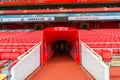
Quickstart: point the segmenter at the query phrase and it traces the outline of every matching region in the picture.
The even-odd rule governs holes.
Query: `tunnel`
[[[68,51],[69,47],[69,43],[65,40],[58,40],[54,42],[53,45],[53,51],[55,55],[56,53],[60,55],[61,54],[68,54],[69,52]]]
[[[80,41],[79,37],[78,30],[74,28],[64,27],[53,27],[49,28],[45,28],[43,31],[43,53],[41,53],[41,64],[43,64],[53,56],[58,55],[70,55],[73,59],[74,60],[75,60],[77,64],[80,64]]]

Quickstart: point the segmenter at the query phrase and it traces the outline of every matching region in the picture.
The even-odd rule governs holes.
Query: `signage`
[[[68,31],[68,27],[55,27],[54,30],[57,31]]]
[[[100,13],[66,13],[52,14],[22,14],[16,15],[18,14],[14,15],[0,15],[0,22],[29,22],[34,21],[32,22],[37,21],[66,21],[71,20],[69,21],[74,20],[120,20],[120,12],[108,12],[104,13],[102,12]]]
[[[29,18],[0,18],[0,22],[30,22],[33,21],[31,22],[36,21],[54,21],[54,17],[31,17]]]
[[[68,17],[55,17],[55,21],[68,21]]]
[[[120,20],[120,16],[76,16],[74,17],[68,17],[68,20]]]
[[[27,21],[53,21],[55,19],[52,17],[34,17],[30,18],[27,18]]]
[[[74,16],[72,17],[77,16],[120,16],[120,12],[108,12],[104,13],[103,12],[99,13],[66,13],[52,14],[26,14],[12,15],[0,15],[0,18],[16,18],[17,15],[17,18],[34,18],[34,17],[38,18],[41,17],[39,18],[44,17],[70,17]]]

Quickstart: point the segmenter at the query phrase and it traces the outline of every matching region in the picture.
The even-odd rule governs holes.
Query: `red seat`
[[[0,61],[1,59],[1,55],[2,53],[0,51]]]
[[[111,45],[109,44],[105,44],[105,46],[103,47],[107,48],[111,48]]]
[[[0,49],[0,53],[3,53],[4,51],[4,49]]]
[[[5,48],[11,49],[12,48],[11,45],[7,45]]]
[[[4,49],[4,51],[5,53],[10,52],[11,54],[12,50],[13,49]]]
[[[102,49],[95,49],[94,51],[100,55],[101,55],[102,51]]]
[[[25,48],[29,49],[33,46],[30,45],[29,46],[25,46]]]
[[[20,54],[22,54],[26,52],[26,50],[24,49],[20,49]]]
[[[1,56],[1,60],[9,60],[10,54],[11,53],[2,53]]]
[[[111,62],[112,58],[112,55],[110,51],[103,51],[102,54],[102,58],[104,62]]]
[[[99,46],[96,44],[91,44],[91,46],[89,47],[93,48],[97,48]]]
[[[4,46],[0,46],[0,49],[6,47]]]
[[[108,52],[109,51],[110,53],[110,49],[108,48],[105,49],[103,48],[102,52]]]
[[[13,48],[17,48],[17,45],[12,45],[14,46],[10,46]]]
[[[112,44],[111,47],[113,48],[117,48],[120,47],[116,44]]]
[[[25,46],[20,45],[22,46],[17,46],[17,48],[21,49],[25,47]]]
[[[18,49],[12,49],[12,52],[19,53],[21,51]]]
[[[119,54],[119,49],[114,49],[112,50],[113,54]]]
[[[98,44],[97,47],[100,48],[104,48],[105,45],[103,44]]]
[[[19,58],[19,53],[11,53],[10,56],[10,60],[17,60],[18,56]]]

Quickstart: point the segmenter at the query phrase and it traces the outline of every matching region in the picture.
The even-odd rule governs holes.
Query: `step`
[[[115,55],[112,57],[111,66],[120,66],[120,55]]]

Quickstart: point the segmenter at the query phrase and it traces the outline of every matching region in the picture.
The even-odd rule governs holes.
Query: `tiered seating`
[[[93,28],[92,32],[93,31],[106,34],[110,35],[119,36],[120,36],[120,29],[102,29],[94,30]]]
[[[41,31],[37,31],[33,32],[0,32],[0,73],[6,74],[10,75],[8,73],[9,69],[10,69],[8,65],[11,65],[11,67],[15,65],[17,62],[18,61],[19,61],[18,57],[23,54],[25,55],[29,52],[25,52],[27,51],[33,47],[35,45],[40,42],[41,38]],[[4,69],[5,67],[5,71]]]
[[[0,60],[16,60],[18,57],[19,56],[24,53],[32,47],[39,42],[40,42],[41,38],[40,33],[41,35],[41,31],[37,31],[35,32],[1,32],[0,35],[1,35],[0,38]],[[3,34],[4,36],[4,37],[2,36]]]
[[[99,29],[97,30],[80,30],[81,41],[82,40],[84,42],[93,49],[99,54],[101,55],[101,53],[105,50],[111,51],[111,53],[116,54],[120,54],[120,29]]]

